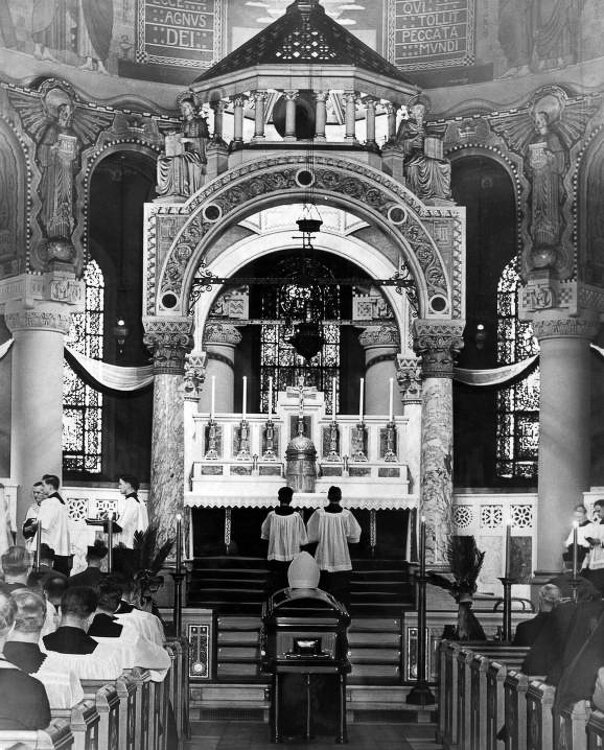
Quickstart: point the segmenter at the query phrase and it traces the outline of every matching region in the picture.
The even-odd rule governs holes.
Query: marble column
[[[566,317],[560,309],[535,314],[532,325],[540,347],[540,375],[538,493],[537,571],[546,574],[560,571],[564,540],[568,534],[573,505],[582,502],[582,493],[590,488],[590,419],[591,397],[590,367],[590,342],[598,331],[599,323],[595,317]]]
[[[440,321],[418,320],[414,322],[414,350],[421,357],[422,380],[421,453],[419,514],[426,518],[426,560],[429,565],[443,565],[447,563],[446,549],[450,532],[453,495],[453,395],[452,380],[455,357],[463,346],[464,321]]]
[[[403,411],[403,415],[407,421],[407,426],[401,446],[401,455],[405,457],[408,470],[409,493],[413,495],[419,494],[420,486],[422,390],[421,369],[420,360],[414,356],[398,355],[397,360],[397,379]]]
[[[264,91],[257,91],[253,94],[255,113],[255,125],[254,140],[265,140],[265,123],[264,118],[265,102],[267,98],[267,93]]]
[[[366,112],[366,145],[372,148],[376,147],[376,101],[370,97],[365,100]]]
[[[215,413],[232,413],[234,409],[234,363],[235,349],[243,338],[235,326],[229,324],[215,323],[208,323],[204,329],[203,343],[206,353],[206,365],[205,386],[201,394],[199,405],[200,412],[210,412],[211,388],[212,377],[215,377]]]
[[[285,91],[284,95],[286,103],[285,114],[285,131],[284,140],[291,141],[296,140],[296,101],[298,97],[298,91]]]
[[[234,134],[233,139],[234,143],[239,144],[243,143],[243,132],[244,110],[245,96],[238,96],[233,99],[234,105]]]
[[[315,99],[315,141],[326,141],[326,134],[327,112],[326,104],[328,96],[328,92],[319,91],[314,93]]]
[[[356,134],[356,94],[353,92],[344,92],[345,112],[345,140],[348,142],[356,142],[355,132]]]
[[[367,326],[359,335],[359,341],[365,352],[365,412],[369,415],[376,414],[388,416],[389,408],[389,381],[391,377],[396,384],[396,356],[400,348],[400,340],[397,327],[393,324]],[[402,405],[399,397],[393,399],[394,415],[402,414]]]
[[[183,512],[185,471],[184,462],[184,384],[185,356],[193,344],[191,319],[178,317],[144,317],[143,322],[145,330],[144,342],[153,354],[154,380],[149,516],[151,522],[157,524],[160,543],[175,536],[175,515]]]

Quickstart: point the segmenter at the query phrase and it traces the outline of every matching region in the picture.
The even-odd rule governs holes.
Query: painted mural
[[[405,72],[417,74],[417,82],[427,87],[469,83],[494,78],[520,76],[571,66],[604,55],[604,14],[598,0],[400,0],[322,0],[326,13]],[[9,73],[11,54],[25,55],[99,74],[187,85],[207,68],[282,15],[292,0],[0,0],[0,65]]]

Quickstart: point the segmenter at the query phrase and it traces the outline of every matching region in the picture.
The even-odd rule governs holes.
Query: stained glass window
[[[498,477],[506,479],[534,479],[537,475],[539,424],[539,372],[538,367],[517,383],[500,389],[497,394],[497,431],[496,446],[497,460],[496,469]],[[497,295],[498,329],[498,358],[500,365],[514,363],[538,353],[538,345],[530,323],[518,320],[518,290],[520,281],[516,258],[505,267],[498,284]]]
[[[318,353],[308,360],[299,355],[288,340],[294,332],[297,312],[290,302],[297,300],[301,302],[310,294],[315,295],[316,289],[303,286],[297,287],[295,282],[281,287],[266,287],[262,297],[262,318],[267,321],[261,325],[261,410],[268,411],[268,378],[273,377],[273,388],[275,393],[288,387],[297,385],[301,376],[306,387],[314,386],[325,394],[326,411],[330,414],[332,407],[332,379],[336,378],[336,410],[339,410],[340,328],[340,289],[338,285],[323,285],[317,297],[316,316],[324,321],[322,327],[323,343]],[[291,270],[290,262],[276,266],[276,276],[287,276]],[[314,274],[326,277],[332,273],[321,264],[315,262]],[[295,318],[282,322],[274,322],[283,317],[286,307]]]
[[[84,383],[66,362],[64,370],[63,411],[63,470],[69,472],[101,473],[102,468],[102,414],[103,398],[102,394]],[[103,355],[104,281],[101,269],[95,261],[91,260],[85,269],[84,278],[86,288],[84,312],[72,315],[70,331],[65,341],[69,346],[87,356],[96,359],[101,359]]]

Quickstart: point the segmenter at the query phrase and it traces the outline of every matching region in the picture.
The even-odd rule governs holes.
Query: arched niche
[[[513,178],[504,162],[476,149],[470,152],[458,151],[452,161],[452,187],[454,199],[466,208],[466,328],[464,334],[464,346],[458,358],[459,366],[475,369],[490,368],[498,365],[498,346],[502,333],[498,329],[497,300],[497,287],[504,269],[518,251],[518,233],[517,198]],[[495,469],[496,451],[496,390],[488,388],[471,388],[454,383],[454,406],[455,484],[465,487],[495,486],[497,481]]]
[[[577,272],[580,278],[586,283],[600,286],[604,285],[604,218],[602,210],[604,203],[604,127],[596,136],[586,150],[580,163],[579,178],[578,212],[580,231],[580,240],[578,244],[579,254]]]
[[[5,278],[24,272],[28,266],[27,227],[27,202],[26,187],[29,183],[24,155],[23,147],[10,127],[0,118],[0,278]]]

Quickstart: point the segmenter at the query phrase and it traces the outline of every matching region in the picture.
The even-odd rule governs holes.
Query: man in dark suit
[[[46,615],[46,602],[42,596],[26,588],[15,591],[12,595],[17,607],[17,612],[13,629],[3,651],[5,657],[11,662],[27,673],[31,674],[37,672],[47,656],[39,649],[39,640]]]
[[[68,586],[87,586],[97,590],[101,582],[105,575],[101,569],[102,562],[108,553],[108,548],[102,540],[96,540],[92,546],[88,546],[87,551],[86,560],[89,566],[83,571],[70,577],[68,581]]]
[[[534,618],[518,623],[513,642],[513,646],[532,646],[545,624],[554,608],[558,603],[560,599],[560,589],[556,586],[552,584],[546,584],[539,589],[539,609],[538,613]]]
[[[88,632],[89,635],[95,637],[104,637],[119,638],[124,627],[116,621],[114,614],[120,605],[121,595],[121,588],[110,581],[103,581],[100,585],[98,591],[98,600],[96,613]]]
[[[97,606],[98,597],[92,588],[84,587],[73,587],[66,590],[61,599],[61,617],[59,626],[56,631],[47,635],[43,639],[44,645],[48,651],[55,651],[66,654],[90,654],[94,652],[98,645],[96,641],[88,635],[87,631]]]

